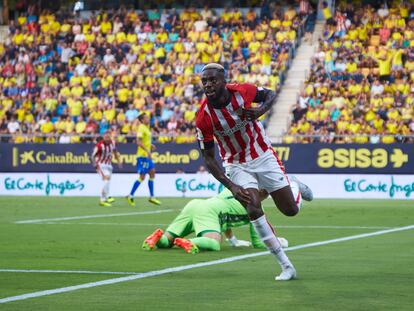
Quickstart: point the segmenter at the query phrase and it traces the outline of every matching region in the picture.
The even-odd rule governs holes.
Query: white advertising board
[[[414,175],[352,175],[340,174],[336,175],[320,174],[298,174],[297,177],[312,188],[315,198],[371,199],[414,199]],[[53,173],[1,173],[0,178],[0,195],[41,196],[99,196],[103,182],[97,174]],[[155,182],[155,191],[157,197],[208,197],[216,194],[223,188],[210,174],[157,174]],[[112,196],[127,196],[137,175],[129,174],[114,174],[111,181],[110,192]],[[146,179],[137,191],[136,196],[149,196],[147,181]]]

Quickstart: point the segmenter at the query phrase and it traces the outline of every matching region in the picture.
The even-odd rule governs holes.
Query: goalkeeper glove
[[[251,243],[248,241],[243,240],[239,240],[234,236],[233,235],[230,239],[226,239],[226,240],[231,246],[236,247],[247,247],[251,246]]]

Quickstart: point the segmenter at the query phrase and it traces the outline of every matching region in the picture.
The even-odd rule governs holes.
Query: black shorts
[[[390,75],[380,75],[379,79],[381,82],[388,81],[389,83],[390,79]]]

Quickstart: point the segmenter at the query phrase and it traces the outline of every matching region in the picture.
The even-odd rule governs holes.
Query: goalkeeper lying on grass
[[[146,250],[152,250],[156,248],[169,248],[175,245],[182,248],[188,253],[197,253],[201,250],[207,250],[220,251],[221,233],[224,233],[230,245],[236,247],[253,245],[256,248],[266,248],[257,235],[253,227],[250,225],[251,243],[247,241],[239,240],[232,233],[231,228],[250,224],[248,215],[244,207],[236,200],[228,189],[224,189],[220,194],[211,198],[205,200],[197,199],[191,200],[169,226],[164,233],[161,229],[158,229],[145,239],[142,247]],[[287,241],[283,238],[278,238],[282,246],[287,248]],[[185,239],[184,237],[195,231],[196,237],[191,239]],[[268,195],[265,190],[261,190],[261,200],[265,199]]]

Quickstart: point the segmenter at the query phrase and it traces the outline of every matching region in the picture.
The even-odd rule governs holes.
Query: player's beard
[[[220,105],[221,105],[220,100],[223,96],[224,90],[224,86],[223,88],[215,89],[214,91],[214,95],[212,96],[208,96],[206,93],[206,96],[208,100],[211,104]]]

